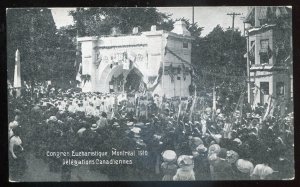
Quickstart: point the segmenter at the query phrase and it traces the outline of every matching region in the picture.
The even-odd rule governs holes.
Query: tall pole
[[[247,39],[247,89],[248,103],[251,103],[251,95],[250,91],[251,93],[250,80],[250,66],[249,51],[249,34],[247,31],[246,41]]]
[[[235,16],[242,15],[239,13],[233,12],[231,13],[227,13],[227,15],[232,16],[232,31],[231,42],[232,44],[234,30],[234,26]]]
[[[192,23],[194,26],[194,5],[192,8]]]

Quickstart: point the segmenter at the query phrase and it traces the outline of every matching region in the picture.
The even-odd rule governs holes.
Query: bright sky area
[[[246,16],[248,7],[244,6],[239,6],[231,7],[223,6],[221,7],[194,7],[194,21],[197,22],[199,27],[204,27],[201,36],[204,36],[211,32],[213,28],[217,26],[218,24],[225,29],[232,26],[232,16],[227,15],[227,13],[240,13],[241,15],[236,16],[235,21],[235,28],[241,30],[243,33],[243,23],[242,18]],[[68,11],[76,9],[74,8],[51,8],[54,20],[56,24],[57,28],[61,27],[66,25],[73,24],[73,19],[71,15],[70,17]],[[158,11],[169,14],[172,14],[171,18],[175,19],[184,17],[192,21],[192,7],[157,7]]]

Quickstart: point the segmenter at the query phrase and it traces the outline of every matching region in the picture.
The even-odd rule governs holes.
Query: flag
[[[244,98],[244,92],[243,95],[241,99],[240,106],[240,113],[239,120],[241,123],[242,120],[243,112]]]
[[[217,108],[216,90],[215,84],[214,82],[213,93],[213,109],[212,107],[213,111],[213,115],[212,117],[214,120],[216,112]]]
[[[180,102],[178,110],[177,121],[177,126],[178,124],[181,111],[182,101],[181,100],[181,96],[180,98]]]
[[[80,82],[83,80],[81,80],[82,70],[82,63],[80,63],[76,77],[76,80]]]
[[[139,90],[141,92],[145,92],[146,91],[146,87],[144,82],[142,81],[140,81]]]
[[[191,121],[192,120],[192,116],[195,106],[195,104],[197,100],[197,93],[195,88],[195,93],[193,101],[191,108],[189,119]]]
[[[272,95],[269,95],[268,100],[268,106],[266,110],[264,116],[263,114],[263,119],[261,120],[265,120],[269,115],[273,115],[274,108],[276,104],[276,100],[275,100],[270,96]]]
[[[154,82],[154,84],[153,82],[150,86],[148,83],[147,87],[147,90],[150,91],[154,91],[154,90],[161,81],[163,72],[163,64],[161,61],[160,67],[158,71],[158,75]]]

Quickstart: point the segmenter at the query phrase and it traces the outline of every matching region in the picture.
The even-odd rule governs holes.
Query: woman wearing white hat
[[[254,179],[266,180],[270,180],[274,171],[272,168],[265,164],[257,164],[254,169],[251,175],[251,178]]]
[[[172,181],[173,179],[173,177],[176,173],[178,166],[177,168],[176,161],[177,156],[176,153],[172,150],[167,150],[162,153],[163,160],[163,164],[162,162],[161,167],[164,177],[163,175],[162,181]]]
[[[205,144],[200,144],[200,145],[196,147],[196,148],[192,153],[193,155],[194,165],[195,179],[198,180],[209,180],[211,179],[210,174],[210,165],[207,158],[207,148],[203,145]]]
[[[182,155],[178,157],[177,163],[179,167],[177,170],[176,174],[173,178],[174,181],[191,181],[195,180],[195,176],[194,169],[193,171],[194,165],[193,156],[186,155]]]
[[[252,174],[254,167],[252,163],[250,161],[242,159],[238,159],[235,164],[236,166],[235,174],[235,178],[239,180],[250,180],[250,175]],[[235,169],[235,167],[233,168]]]

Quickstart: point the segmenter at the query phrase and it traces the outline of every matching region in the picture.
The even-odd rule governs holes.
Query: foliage
[[[84,74],[80,76],[81,80],[83,80],[84,84],[87,82],[89,82],[91,79],[91,75],[87,74]]]
[[[13,80],[15,57],[15,53],[16,49],[19,49],[21,62],[21,72],[22,80],[29,81],[33,86],[35,82],[58,79],[68,79],[73,76],[70,65],[74,63],[75,51],[72,51],[75,45],[67,33],[66,29],[61,29],[57,32],[55,24],[50,9],[44,8],[32,8],[30,9],[23,8],[19,9],[7,9],[7,61],[8,79]]]
[[[52,48],[53,48],[55,41],[55,25],[53,20],[49,13],[46,9],[8,9],[7,12],[7,56],[8,78],[12,79],[13,77],[15,60],[15,52],[18,48],[20,52],[21,64],[21,73],[23,80],[29,80],[34,77],[38,77],[43,80],[51,71],[48,70],[52,68],[50,68],[54,59],[52,58],[53,54]],[[31,42],[31,36],[34,39]]]
[[[158,28],[171,29],[172,27],[172,21],[170,20],[168,15],[158,12],[156,8],[121,8],[117,7],[113,8],[78,8],[74,11],[70,11],[70,15],[72,15],[78,30],[80,36],[88,36],[107,35],[111,33],[111,28],[116,27],[120,29],[122,34],[128,34],[132,32],[133,27],[139,27],[141,32],[142,31],[150,30],[152,25],[157,25]]]
[[[246,39],[242,37],[240,31],[235,31],[233,32],[230,30],[225,31],[218,25],[206,36],[202,38],[196,38],[192,56],[192,61],[195,67],[198,80],[197,83],[199,83],[198,88],[202,90],[208,90],[212,91],[214,85],[218,88],[221,93],[227,97],[229,93],[234,94],[229,97],[238,98],[240,93],[245,87],[245,81],[238,76],[245,76],[246,74],[246,60],[243,55],[246,53]],[[237,76],[235,79],[234,76]]]

